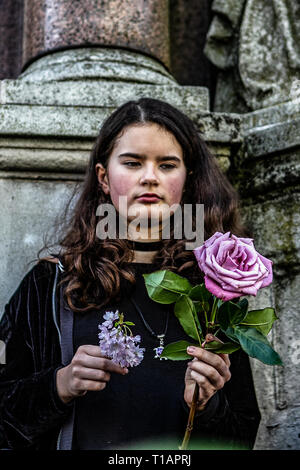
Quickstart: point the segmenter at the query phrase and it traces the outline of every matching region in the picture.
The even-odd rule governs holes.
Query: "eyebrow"
[[[118,156],[119,158],[128,156],[131,157],[142,160],[145,160],[147,156],[130,152],[126,152],[124,153],[123,153]],[[158,156],[157,159],[158,161],[162,161],[171,160],[176,161],[180,163],[182,161],[179,157],[171,155],[167,155],[169,156]]]

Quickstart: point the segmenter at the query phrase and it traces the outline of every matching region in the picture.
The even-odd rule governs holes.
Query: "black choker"
[[[145,242],[139,241],[127,240],[128,245],[132,250],[139,251],[156,251],[161,249],[163,244],[164,243],[160,240],[153,242]]]

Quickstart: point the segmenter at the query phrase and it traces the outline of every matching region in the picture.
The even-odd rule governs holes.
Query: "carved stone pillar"
[[[23,64],[40,55],[58,50],[77,47],[96,46],[112,46],[116,48],[124,48],[145,53],[161,61],[168,68],[170,64],[169,49],[169,16],[167,0],[150,0],[146,2],[142,0],[91,0],[80,1],[68,0],[25,0]]]

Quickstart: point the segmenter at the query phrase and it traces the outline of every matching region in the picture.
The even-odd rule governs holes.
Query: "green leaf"
[[[190,291],[188,295],[193,300],[205,302],[210,302],[208,301],[212,298],[212,294],[206,289],[205,284],[201,284],[193,287]]]
[[[200,343],[201,341],[201,336],[202,332],[198,317],[197,316],[196,310],[192,300],[187,296],[183,294],[175,304],[174,312],[185,332],[191,337],[196,340]]]
[[[122,323],[126,325],[132,325],[132,326],[136,325],[132,322],[128,321]]]
[[[153,273],[147,274],[143,274],[144,279],[148,294],[151,299],[157,302],[164,304],[169,304],[175,302],[179,299],[182,294],[186,294],[190,291],[192,286],[187,279],[180,276],[170,271],[166,270],[161,270]]]
[[[210,342],[205,344],[204,350],[213,351],[211,352],[218,353],[229,354],[239,349],[240,349],[240,345],[236,343],[226,342],[228,343],[221,343],[217,341],[212,341]]]
[[[258,359],[262,362],[269,365],[283,365],[282,361],[278,353],[274,350],[265,336],[255,328],[238,325],[234,327],[230,327],[224,332],[229,338],[239,342],[243,350],[250,356],[254,358]]]
[[[249,311],[247,315],[241,324],[250,327],[254,327],[264,335],[266,336],[270,331],[274,322],[274,321],[278,319],[273,308],[264,308],[266,309],[255,310]]]
[[[165,357],[172,360],[182,360],[191,359],[191,355],[189,355],[186,351],[187,347],[190,346],[194,346],[199,347],[199,344],[192,344],[186,341],[179,341],[177,342],[171,343],[166,346],[165,347],[160,357]]]
[[[226,301],[221,305],[217,314],[217,321],[221,326],[222,329],[225,330],[230,327],[241,323],[244,319],[247,313],[247,307],[245,303],[241,306],[237,303],[235,303],[230,301]]]
[[[210,309],[210,305],[209,301],[213,298],[212,294],[207,290],[204,284],[200,284],[193,287],[190,291],[188,295],[193,301],[197,313],[198,311],[199,313],[204,312],[208,313]]]
[[[194,301],[193,300],[196,311],[200,313],[206,311],[204,312],[208,313],[210,309],[210,306],[208,302],[196,301]]]
[[[241,299],[237,302],[237,304],[245,313],[248,311],[248,305],[249,303],[247,299],[245,298]]]
[[[235,332],[233,327],[229,327],[226,329],[221,328],[224,333],[225,333],[227,337],[233,341],[238,344],[240,344],[240,343],[236,336],[235,337]]]

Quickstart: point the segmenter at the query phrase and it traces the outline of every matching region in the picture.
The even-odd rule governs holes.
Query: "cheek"
[[[133,179],[129,176],[127,174],[125,179],[124,175],[113,175],[116,177],[111,177],[110,182],[110,196],[113,203],[115,207],[119,208],[119,197],[121,196],[125,196],[129,197],[132,191],[133,182],[130,180]]]
[[[170,204],[176,203],[180,203],[180,202],[182,198],[182,194],[184,186],[185,179],[183,176],[182,178],[174,180],[169,182],[168,187],[169,200]]]

